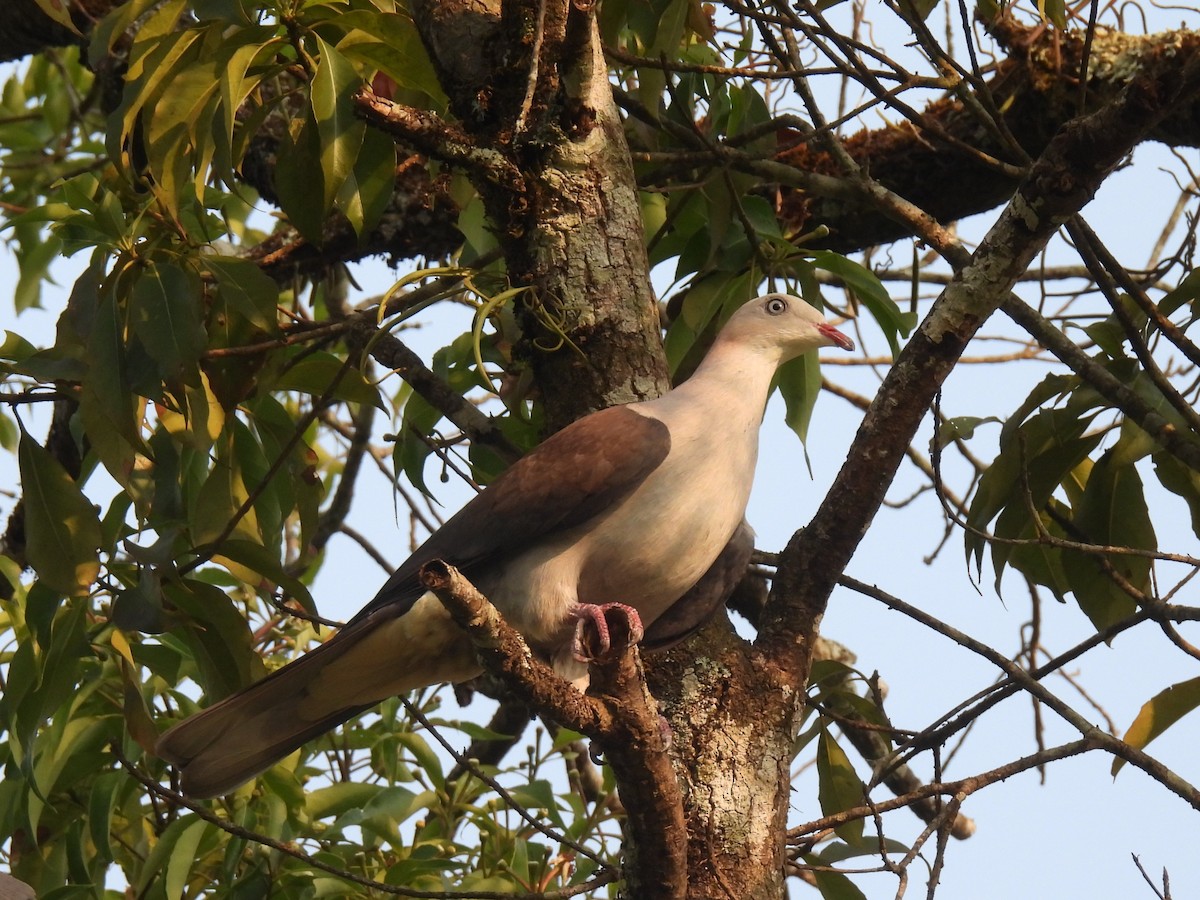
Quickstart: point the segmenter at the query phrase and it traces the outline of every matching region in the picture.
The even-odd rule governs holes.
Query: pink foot
[[[572,646],[572,653],[576,660],[586,663],[607,658],[642,639],[644,632],[637,610],[623,603],[608,603],[603,605],[581,604],[574,610],[578,620]]]

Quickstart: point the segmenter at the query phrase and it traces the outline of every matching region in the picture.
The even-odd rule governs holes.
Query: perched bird
[[[329,640],[256,683],[172,727],[158,739],[157,754],[180,767],[184,792],[199,798],[228,792],[298,747],[388,697],[435,683],[464,681],[481,673],[471,645],[436,598],[424,592],[417,573],[428,560],[441,559],[461,570],[544,657],[568,678],[586,674],[577,633],[584,621],[595,623],[603,643],[606,606],[629,604],[647,630],[648,645],[668,645],[700,625],[721,601],[739,560],[743,571],[753,536],[742,524],[754,474],[761,419],[777,367],[822,345],[853,349],[853,343],[804,300],[779,293],[750,300],[729,318],[698,369],[686,382],[658,399],[600,410],[563,428],[509,468],[436,531],[391,576],[375,597]]]

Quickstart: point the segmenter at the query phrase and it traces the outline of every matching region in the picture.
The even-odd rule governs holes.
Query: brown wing
[[[416,577],[421,566],[432,559],[443,559],[471,578],[545,537],[581,524],[628,496],[666,457],[670,448],[670,433],[663,423],[619,406],[595,412],[558,432],[515,463],[443,525],[397,569],[372,600],[352,619],[353,623],[389,606],[388,616],[402,614],[423,592]]]

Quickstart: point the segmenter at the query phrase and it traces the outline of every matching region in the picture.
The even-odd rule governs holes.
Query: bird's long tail
[[[158,738],[156,754],[180,768],[184,793],[204,799],[228,792],[307,742],[388,697],[436,683],[463,681],[480,672],[470,645],[434,597],[425,596],[401,617],[390,613],[386,608],[343,629],[327,642],[247,688],[175,725]]]

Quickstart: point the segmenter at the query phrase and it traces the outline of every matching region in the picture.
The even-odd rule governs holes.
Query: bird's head
[[[722,330],[720,340],[733,340],[780,353],[781,362],[795,358],[810,350],[828,346],[851,350],[855,347],[853,340],[828,323],[822,313],[802,299],[782,293],[771,293],[752,299],[735,312]]]

